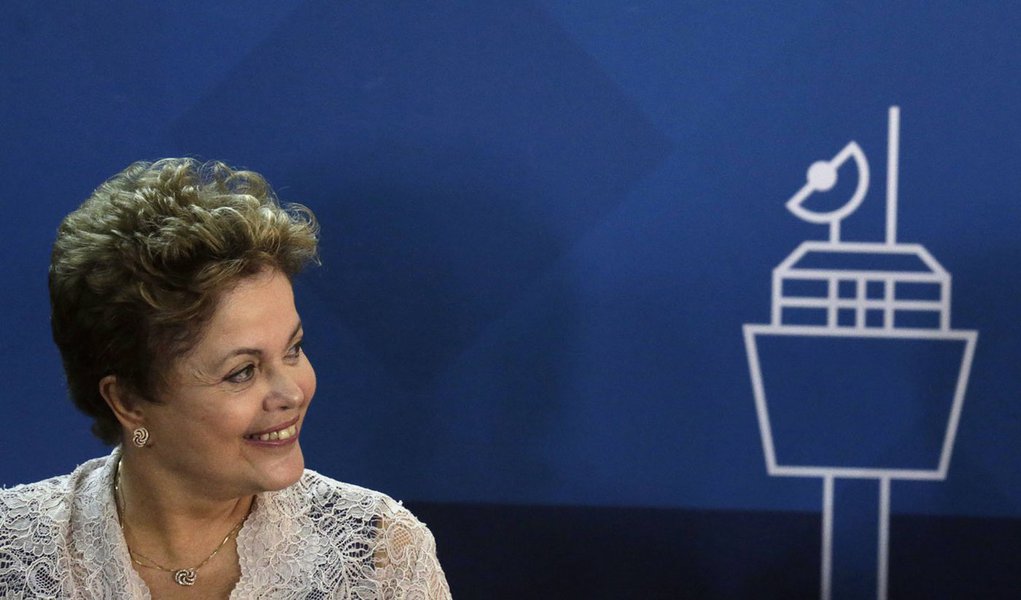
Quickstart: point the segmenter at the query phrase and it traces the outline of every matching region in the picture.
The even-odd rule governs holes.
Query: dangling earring
[[[132,440],[135,446],[140,448],[147,446],[149,438],[149,434],[148,430],[144,427],[138,427],[133,431],[133,435]]]

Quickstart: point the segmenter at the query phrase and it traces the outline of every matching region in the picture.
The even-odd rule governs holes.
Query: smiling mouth
[[[254,434],[245,436],[246,439],[257,441],[276,441],[289,439],[295,436],[297,432],[297,422],[287,427],[277,430],[260,434]]]

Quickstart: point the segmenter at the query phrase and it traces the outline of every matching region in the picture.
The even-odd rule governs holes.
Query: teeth
[[[280,430],[262,434],[257,436],[249,436],[253,439],[257,439],[261,441],[269,441],[286,440],[296,435],[297,429],[296,424]]]

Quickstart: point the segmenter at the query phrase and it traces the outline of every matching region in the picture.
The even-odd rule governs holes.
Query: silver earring
[[[144,427],[138,427],[133,431],[133,435],[132,440],[135,446],[140,448],[145,447],[148,443],[149,438],[149,434],[148,430]]]

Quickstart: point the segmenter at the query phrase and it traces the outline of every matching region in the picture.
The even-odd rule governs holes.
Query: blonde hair
[[[52,333],[62,357],[71,396],[76,406],[94,419],[93,432],[108,445],[120,440],[120,426],[99,392],[99,379],[112,374],[143,399],[154,401],[169,367],[197,341],[221,294],[242,279],[270,267],[292,278],[309,262],[317,262],[318,226],[312,211],[298,204],[281,205],[263,177],[254,171],[234,170],[220,162],[201,163],[191,158],[168,158],[151,163],[138,161],[100,185],[80,207],[62,220],[53,248],[49,273]]]

